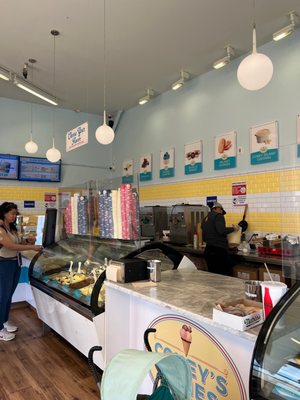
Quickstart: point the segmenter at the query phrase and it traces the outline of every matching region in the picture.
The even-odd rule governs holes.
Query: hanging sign
[[[267,124],[260,125],[250,128],[251,163],[253,165],[265,163],[278,161],[279,159],[278,131],[278,123],[279,122],[275,121]]]
[[[123,163],[123,168],[122,183],[133,183],[133,160],[125,160]]]
[[[232,131],[233,132],[226,133],[215,137],[214,164],[214,169],[217,170],[227,169],[236,167],[236,132]]]
[[[88,143],[88,122],[86,122],[81,125],[66,133],[66,152],[73,150],[84,145]]]
[[[175,156],[175,151],[174,147],[167,147],[169,148],[162,149],[160,152],[160,178],[166,178],[173,177],[175,172],[174,166],[175,166],[174,160]]]
[[[189,174],[193,174],[202,172],[202,141],[200,140],[189,144],[185,144],[185,174],[187,175]]]
[[[152,180],[152,154],[146,154],[140,157],[140,181],[147,181]]]

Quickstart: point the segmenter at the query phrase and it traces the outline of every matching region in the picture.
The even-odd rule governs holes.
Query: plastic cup
[[[249,300],[257,301],[258,302],[262,302],[261,286],[261,282],[257,280],[247,280],[249,281],[245,281],[245,298]]]
[[[285,283],[274,281],[263,281],[262,283],[261,281],[262,295],[263,303],[264,317],[266,318],[281,298],[286,292],[287,290],[287,286]]]

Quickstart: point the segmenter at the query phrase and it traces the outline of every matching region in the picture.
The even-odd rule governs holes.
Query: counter
[[[217,275],[197,270],[174,270],[162,272],[162,281],[154,287],[137,287],[133,284],[124,284],[106,281],[106,363],[122,349],[129,348],[144,349],[143,336],[145,330],[150,327],[154,327],[157,331],[150,342],[154,351],[172,351],[186,355],[193,371],[194,399],[248,399],[248,390],[249,374],[253,349],[261,326],[256,327],[244,332],[238,331],[212,320],[212,307],[215,302],[223,302],[244,297],[243,281],[236,278]],[[183,325],[191,326],[192,332],[192,342],[187,353],[179,334]],[[151,385],[149,380],[144,387],[149,394]]]
[[[250,253],[244,253],[240,251],[231,253],[238,261],[242,261],[258,263],[270,263],[271,265],[275,265],[282,266],[283,264],[287,264],[293,266],[300,266],[300,259],[297,257],[285,257],[269,255],[263,255],[259,254],[257,250],[250,250]],[[199,249],[195,249],[190,245],[185,246],[181,246],[170,244],[171,247],[181,252],[188,253],[192,254],[192,255],[201,257],[204,256],[204,247]]]

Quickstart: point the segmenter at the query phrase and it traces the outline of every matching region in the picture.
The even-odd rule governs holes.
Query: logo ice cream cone
[[[182,327],[180,330],[180,335],[183,347],[183,350],[186,357],[187,357],[192,341],[192,336],[191,332],[192,332],[191,326],[186,325],[182,325]]]

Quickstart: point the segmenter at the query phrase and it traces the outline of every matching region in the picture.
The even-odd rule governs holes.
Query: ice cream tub
[[[225,304],[215,304],[213,308],[213,320],[219,323],[240,331],[244,331],[251,328],[263,323],[264,319],[263,310],[263,303],[245,299],[238,299],[232,301]]]

